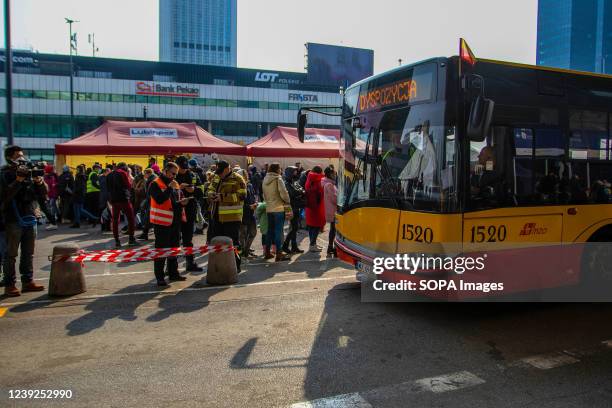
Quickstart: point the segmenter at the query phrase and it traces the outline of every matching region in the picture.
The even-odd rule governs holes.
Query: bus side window
[[[516,205],[513,186],[513,173],[511,129],[503,126],[495,126],[491,128],[491,133],[485,142],[472,142],[470,148],[471,173],[470,180],[472,203],[477,208],[496,208],[512,206]]]
[[[576,161],[571,161],[571,169],[567,189],[570,197],[569,204],[584,204],[588,203],[589,197],[589,192],[588,169],[587,171],[588,163],[585,161]]]
[[[611,182],[612,180],[612,163],[608,162],[589,162],[590,190],[590,202],[595,203],[609,203],[612,198]]]

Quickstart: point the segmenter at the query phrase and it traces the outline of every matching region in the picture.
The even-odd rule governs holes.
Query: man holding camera
[[[20,292],[16,287],[16,273],[15,266],[18,253],[21,247],[21,256],[19,266],[23,292],[30,292],[43,291],[44,287],[33,282],[33,258],[36,234],[35,202],[38,202],[41,208],[46,208],[46,189],[43,179],[43,170],[31,170],[31,164],[25,159],[23,151],[19,146],[8,146],[5,150],[5,157],[8,164],[0,170],[0,185],[1,211],[4,219],[6,231],[7,255],[4,264],[5,296],[19,296]]]

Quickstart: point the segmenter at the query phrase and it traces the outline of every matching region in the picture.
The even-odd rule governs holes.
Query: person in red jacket
[[[308,228],[310,241],[309,252],[321,252],[322,248],[316,245],[318,235],[326,224],[324,198],[323,188],[321,182],[324,176],[321,166],[315,166],[309,173],[305,185],[307,205],[306,206],[306,224]]]

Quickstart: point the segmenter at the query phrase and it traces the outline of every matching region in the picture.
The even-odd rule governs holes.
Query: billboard
[[[373,74],[373,69],[374,51],[366,49],[311,43],[307,43],[308,57],[307,61],[308,67],[307,79],[309,84],[326,85],[347,86],[359,81]]]

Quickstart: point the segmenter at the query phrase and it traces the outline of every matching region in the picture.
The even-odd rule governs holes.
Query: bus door
[[[490,133],[483,142],[470,142],[470,163],[468,188],[469,194],[468,211],[464,213],[463,228],[464,253],[476,256],[486,256],[485,268],[482,272],[470,274],[475,281],[504,283],[504,293],[557,286],[563,264],[562,238],[563,228],[563,208],[558,205],[560,198],[560,181],[564,176],[565,167],[562,160],[563,146],[556,146],[560,139],[554,130],[492,126]]]

